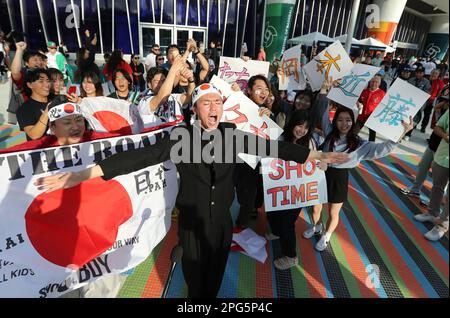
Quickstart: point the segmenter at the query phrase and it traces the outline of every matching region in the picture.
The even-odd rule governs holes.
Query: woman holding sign
[[[329,165],[326,174],[328,198],[330,209],[330,216],[328,224],[325,228],[321,223],[314,224],[311,230],[317,235],[323,233],[315,248],[319,251],[325,250],[328,245],[331,236],[337,227],[339,220],[339,213],[348,195],[348,180],[349,170],[356,167],[363,160],[375,160],[386,156],[393,151],[397,143],[390,140],[382,143],[376,143],[363,140],[357,135],[357,128],[354,115],[353,110],[339,105],[332,122],[330,123],[328,111],[329,102],[326,95],[332,85],[332,79],[328,79],[323,85],[317,98],[315,108],[319,110],[324,110],[322,118],[322,125],[323,131],[326,137],[322,146],[323,152],[340,152],[349,154],[350,160],[343,164],[333,165]],[[404,132],[399,140],[401,140],[405,134],[413,129],[413,121],[411,117],[409,123],[402,121]]]
[[[273,234],[278,236],[281,248],[282,256],[274,261],[275,267],[280,270],[285,270],[297,265],[298,261],[296,253],[296,243],[295,224],[301,210],[301,207],[296,209],[268,212],[267,217]],[[313,131],[314,127],[311,122],[308,110],[296,110],[291,115],[290,121],[286,124],[284,133],[279,140],[303,146],[312,150],[317,150],[319,145],[323,143],[323,137]],[[322,208],[322,204],[313,205],[313,219],[314,223],[318,223],[320,219],[320,215]],[[302,234],[306,238],[311,238],[314,234],[314,230],[309,229]],[[321,170],[327,170],[327,164],[321,161],[318,165]]]

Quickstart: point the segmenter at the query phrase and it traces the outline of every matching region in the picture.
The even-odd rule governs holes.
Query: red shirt
[[[382,90],[378,88],[377,90],[373,91],[367,88],[362,93],[359,100],[363,105],[363,110],[362,114],[358,116],[358,121],[365,122],[369,117],[385,96],[385,92]]]
[[[124,61],[122,61],[117,65],[116,69],[122,69],[129,73],[129,74],[132,79],[133,75],[132,74],[133,72],[129,64]],[[107,63],[104,68],[103,70],[103,74],[107,76],[108,76],[108,80],[112,80],[112,75],[115,70],[109,70],[109,63]]]
[[[48,148],[62,146],[58,142],[57,137],[53,135],[46,135],[38,139],[29,141],[6,149],[1,149],[0,152],[1,154],[28,150]],[[109,133],[105,133],[92,131],[86,131],[79,142],[81,143],[94,140],[120,136],[120,134]]]
[[[438,96],[445,85],[443,81],[439,78],[433,81],[432,82],[431,95],[429,100],[432,102]]]
[[[13,82],[16,86],[18,91],[20,91],[23,97],[25,103],[28,99],[28,97],[25,93],[25,90],[23,89],[24,85],[24,81],[25,75],[26,70],[24,69],[21,70],[21,75],[19,79],[19,80],[16,81],[14,78],[12,78]]]

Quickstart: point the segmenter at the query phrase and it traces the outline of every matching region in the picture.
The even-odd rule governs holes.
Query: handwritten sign
[[[350,73],[351,69],[353,68],[353,64],[350,58],[346,52],[340,41],[336,41],[325,49],[315,57],[308,64],[303,66],[310,84],[313,91],[319,90],[324,81],[330,77],[334,80],[337,80]]]
[[[377,74],[380,68],[368,65],[362,64],[356,64],[351,71],[351,73],[343,77],[341,82],[338,87],[333,87],[330,91],[328,95],[328,99],[332,100],[340,104],[353,110],[357,110],[358,109],[356,104],[360,96],[363,91],[368,85],[369,81]]]
[[[211,81],[218,89],[220,89],[226,100],[223,107],[224,110],[221,122],[230,122],[236,124],[237,128],[243,131],[255,134],[263,138],[273,140],[277,140],[283,131],[273,120],[266,116],[259,116],[259,107],[251,100],[241,92],[235,92],[231,89],[231,85],[216,76],[214,76]],[[242,154],[237,155],[254,169],[260,160],[260,157],[241,153]]]
[[[240,86],[241,90],[245,90],[248,84],[248,80],[255,75],[263,75],[267,77],[268,75],[270,63],[262,61],[255,61],[251,60],[246,62],[240,58],[236,58],[224,57],[220,57],[220,61],[218,73],[218,77],[230,84],[236,82]]]
[[[241,92],[233,92],[228,98],[224,105],[224,109],[222,121],[236,124],[238,129],[254,134],[266,139],[275,140],[279,138],[283,131],[275,122],[268,117],[259,115],[259,107],[251,100]]]
[[[328,202],[325,173],[318,166],[318,161],[308,161],[303,164],[292,162],[284,161],[280,159],[266,158],[262,158],[261,163],[263,178],[264,196],[265,208],[266,212],[293,209]]]
[[[429,98],[431,96],[403,80],[397,79],[391,87],[379,105],[370,116],[365,125],[369,128],[377,132],[395,142],[398,142],[404,131],[404,129],[401,123],[402,120],[409,122],[409,118],[410,116],[414,117]]]
[[[301,66],[300,58],[301,54],[301,47],[302,46],[298,45],[284,52],[283,59],[281,64],[282,74],[279,80],[279,90],[301,90],[306,88],[306,82]]]

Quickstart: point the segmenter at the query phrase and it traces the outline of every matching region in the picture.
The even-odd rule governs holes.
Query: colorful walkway
[[[272,262],[273,256],[279,254],[279,245],[276,240],[266,245],[269,256],[264,265],[238,252],[231,252],[219,296],[225,298],[242,298],[335,297],[393,298],[402,297],[449,297],[449,269],[448,236],[435,243],[428,242],[423,236],[432,226],[414,221],[413,216],[424,211],[418,200],[403,196],[397,187],[410,186],[419,158],[415,156],[393,155],[375,162],[365,162],[351,173],[349,199],[341,214],[341,222],[327,250],[321,253],[316,252],[313,247],[315,240],[304,240],[300,234],[307,228],[310,221],[309,216],[302,212],[296,224],[299,265],[291,270],[281,271],[275,269]],[[135,272],[127,280],[118,297],[161,297],[170,267],[170,253],[177,240],[176,231],[176,221],[165,240],[157,247],[146,261],[136,268]],[[168,297],[186,297],[187,291],[180,266],[177,265],[168,293]],[[262,211],[253,227],[260,235],[264,235],[266,227],[266,219]],[[427,179],[425,195],[428,195],[431,188],[431,180]],[[237,211],[237,204],[231,209],[234,216]]]

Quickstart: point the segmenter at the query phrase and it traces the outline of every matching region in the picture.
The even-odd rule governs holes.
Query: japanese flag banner
[[[218,77],[230,84],[236,82],[240,87],[242,91],[246,90],[248,84],[248,80],[255,75],[263,75],[267,77],[268,75],[270,63],[262,61],[252,61],[254,60],[245,61],[241,58],[237,58],[225,57],[221,56],[219,66],[218,73]]]
[[[324,171],[319,168],[317,161],[308,161],[303,164],[270,158],[263,158],[261,161],[263,180],[265,211],[267,212],[299,208],[327,202],[327,185]]]
[[[358,110],[357,102],[364,89],[368,87],[369,82],[378,72],[381,68],[363,64],[356,64],[352,69],[350,74],[343,77],[341,82],[338,87],[333,87],[330,91],[327,97],[337,103],[353,110]]]
[[[3,183],[0,192],[0,297],[56,297],[107,275],[121,273],[135,267],[147,258],[155,247],[165,236],[171,225],[171,213],[174,207],[178,189],[176,166],[169,161],[106,181],[100,178],[89,180],[71,188],[45,193],[33,184],[37,178],[55,174],[82,170],[118,152],[146,147],[155,143],[157,136],[161,137],[163,130],[150,133],[91,141],[79,144],[11,153],[0,156],[0,177]]]
[[[296,90],[304,90],[306,87],[306,82],[301,65],[300,61],[301,53],[301,45],[298,45],[284,52],[282,61],[281,65],[282,73],[279,79],[279,90],[287,90],[291,91]]]
[[[350,72],[353,67],[353,63],[339,40],[338,40],[326,48],[316,56],[307,64],[304,67],[305,72],[310,85],[313,91],[318,91],[325,80],[331,77],[333,80],[337,80],[350,73]]]
[[[407,82],[397,78],[394,83],[390,88],[381,102],[373,112],[365,124],[365,126],[373,130],[394,142],[398,142],[404,131],[401,121],[403,120],[409,123],[409,116],[413,117],[418,113],[429,98],[430,95],[412,85]]]
[[[136,134],[141,132],[143,125],[140,119],[136,106],[128,101],[105,97],[89,97],[83,99],[80,105],[83,115],[87,120],[93,130],[100,132],[105,132],[125,134]]]

